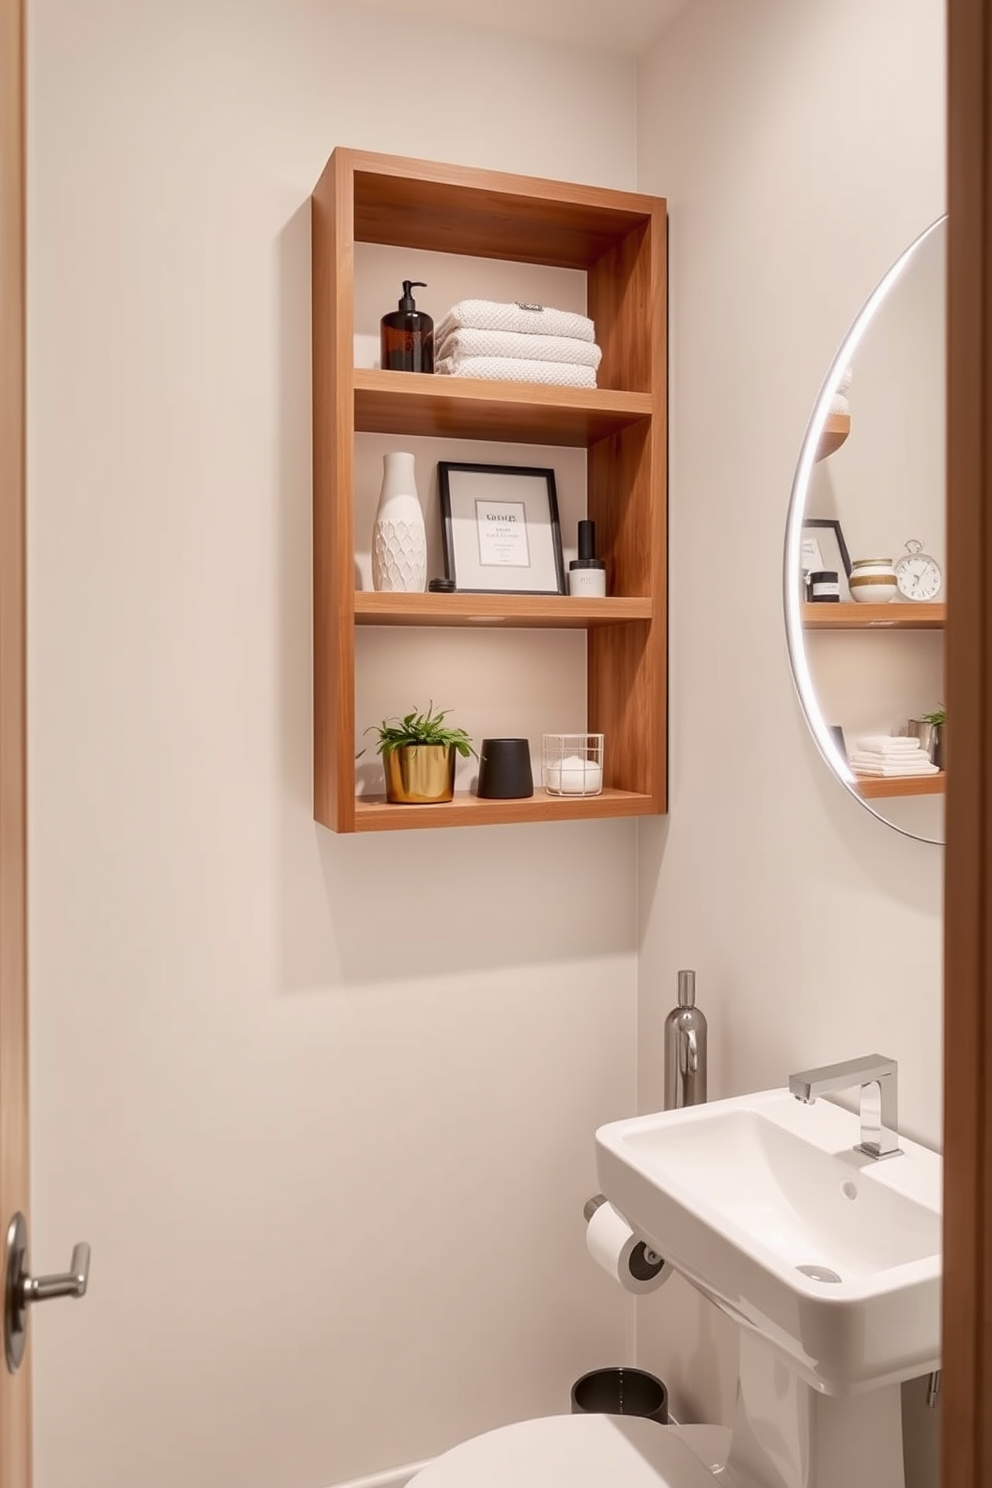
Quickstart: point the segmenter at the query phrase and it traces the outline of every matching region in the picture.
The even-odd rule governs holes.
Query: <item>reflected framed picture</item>
[[[827,724],[828,730],[835,744],[842,759],[847,760],[848,755],[846,742],[842,726],[835,724]]]
[[[565,580],[554,469],[549,468],[441,462],[437,463],[446,577],[454,582],[456,591],[478,593],[565,594]]]
[[[841,601],[850,601],[852,597],[848,581],[851,574],[851,560],[840,522],[836,519],[805,518],[802,523],[801,546],[801,561],[804,590],[808,576],[811,572],[833,571],[837,573]]]

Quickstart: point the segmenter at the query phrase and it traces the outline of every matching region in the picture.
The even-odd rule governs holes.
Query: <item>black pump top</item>
[[[414,287],[427,287],[426,283],[419,281],[402,281],[403,294],[398,303],[398,309],[405,312],[416,311],[415,301],[411,292]]]
[[[570,561],[569,570],[584,569],[605,569],[605,563],[595,557],[595,522],[590,519],[583,519],[578,521],[578,558]]]

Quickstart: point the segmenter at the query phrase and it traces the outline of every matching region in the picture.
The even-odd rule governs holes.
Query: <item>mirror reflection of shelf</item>
[[[838,603],[804,603],[802,621],[804,628],[814,630],[859,630],[877,628],[928,630],[943,629],[946,622],[946,603],[905,602],[861,603],[851,601]]]
[[[849,414],[833,414],[828,416],[819,440],[816,457],[817,462],[827,458],[836,452],[849,436],[851,427],[851,419]]]
[[[941,795],[945,794],[946,773],[942,771],[938,774],[915,777],[897,776],[881,777],[855,776],[855,790],[864,799],[875,799],[912,796]]]

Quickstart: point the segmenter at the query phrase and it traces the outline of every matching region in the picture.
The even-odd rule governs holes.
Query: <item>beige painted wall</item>
[[[671,454],[671,816],[641,827],[640,1104],[650,1110],[660,1101],[662,1023],[680,966],[696,966],[699,1002],[710,1017],[713,1096],[782,1084],[791,1070],[878,1049],[900,1060],[900,1116],[909,1134],[939,1145],[941,1125],[940,1049],[941,853],[880,825],[829,776],[804,725],[789,675],[781,601],[782,548],[789,489],[804,428],[823,377],[857,310],[893,259],[943,208],[943,6],[936,0],[840,0],[828,6],[809,0],[695,0],[642,65],[639,77],[639,187],[668,192],[671,215],[672,393]],[[691,1418],[727,1419],[732,1406],[734,1330],[675,1282],[639,1308],[639,1355],[666,1377],[676,1399]]]
[[[92,1287],[84,1307],[43,1311],[35,1320],[37,1488],[314,1488],[418,1459],[500,1421],[565,1408],[573,1377],[623,1354],[630,1306],[585,1255],[581,1209],[594,1184],[593,1128],[635,1106],[636,826],[613,822],[337,839],[312,825],[310,809],[310,557],[309,192],[335,143],[632,188],[636,171],[634,64],[427,23],[405,24],[327,0],[30,1],[30,672],[34,1258],[52,1270],[81,1236],[93,1243]],[[368,711],[407,683],[408,648],[376,661]],[[575,692],[583,658],[567,645],[550,659]],[[486,664],[513,668],[520,647],[496,653],[486,640]],[[481,701],[468,723],[497,732]]]

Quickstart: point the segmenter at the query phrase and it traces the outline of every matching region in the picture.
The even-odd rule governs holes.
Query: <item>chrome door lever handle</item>
[[[74,1246],[69,1273],[33,1278],[25,1274],[21,1280],[22,1302],[26,1304],[67,1296],[81,1298],[86,1294],[90,1262],[90,1245],[82,1241]]]
[[[90,1263],[90,1246],[85,1241],[74,1246],[68,1273],[33,1278],[28,1272],[28,1240],[27,1227],[23,1214],[17,1212],[7,1230],[3,1309],[4,1350],[8,1370],[13,1374],[19,1368],[25,1349],[29,1304],[64,1297],[82,1298],[87,1292]]]

